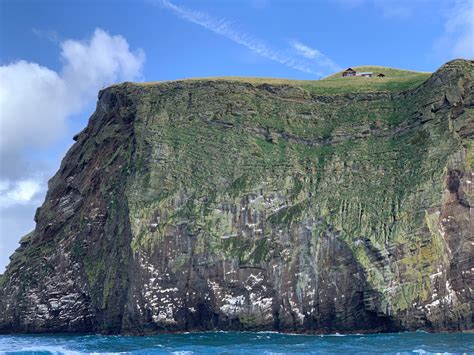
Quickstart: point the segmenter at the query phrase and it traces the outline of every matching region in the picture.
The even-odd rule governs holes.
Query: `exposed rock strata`
[[[36,229],[23,238],[0,282],[0,332],[69,332],[138,333],[193,330],[273,330],[303,332],[351,332],[425,329],[431,331],[472,329],[474,161],[474,62],[456,60],[445,65],[420,86],[407,92],[330,95],[315,95],[299,87],[211,80],[172,82],[146,86],[127,83],[100,91],[97,109],[63,161],[57,174],[50,181],[45,202],[35,215]]]

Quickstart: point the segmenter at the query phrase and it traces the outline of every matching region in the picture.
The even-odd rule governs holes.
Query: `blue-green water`
[[[296,354],[322,354],[327,353],[350,354],[356,353],[365,354],[369,353],[422,354],[474,353],[474,334],[449,333],[433,334],[419,332],[413,333],[374,334],[368,335],[293,335],[273,333],[223,332],[161,335],[139,337],[125,336],[110,336],[88,335],[78,336],[64,335],[44,336],[18,335],[12,336],[0,335],[0,353],[13,354],[71,354],[94,353],[168,354]]]

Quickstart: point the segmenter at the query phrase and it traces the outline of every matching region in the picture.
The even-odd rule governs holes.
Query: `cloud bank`
[[[33,216],[35,208],[40,204],[45,192],[47,178],[52,174],[51,167],[45,162],[38,162],[37,158],[31,159],[36,150],[45,151],[68,133],[68,120],[72,115],[79,114],[96,100],[97,90],[114,82],[139,79],[145,58],[144,53],[140,50],[132,53],[125,38],[119,35],[111,35],[98,27],[88,40],[65,40],[60,43],[60,59],[63,64],[58,72],[36,63],[23,60],[0,66],[0,273],[20,237],[33,228]]]
[[[65,132],[67,117],[80,111],[95,98],[98,89],[117,80],[131,80],[138,77],[144,60],[143,52],[131,53],[127,42],[122,36],[112,36],[101,29],[96,29],[91,39],[85,41],[67,40],[61,43],[61,60],[64,64],[60,73],[35,63],[22,60],[8,65],[0,66],[0,105],[1,109],[0,126],[2,133],[0,144],[0,157],[9,154],[16,153],[24,148],[39,147],[47,147]],[[2,176],[9,173],[2,168]]]

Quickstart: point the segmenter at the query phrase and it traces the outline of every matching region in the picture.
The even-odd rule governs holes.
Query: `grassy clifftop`
[[[376,74],[383,73],[387,76],[383,78],[374,77],[370,78],[357,77],[341,78],[342,71],[331,75],[324,79],[320,80],[296,80],[276,78],[242,77],[223,77],[193,78],[164,82],[147,82],[137,84],[143,86],[152,86],[172,82],[232,82],[245,83],[258,86],[266,84],[273,85],[284,85],[296,87],[306,90],[313,94],[330,95],[334,95],[352,93],[362,93],[385,92],[403,91],[415,88],[428,78],[432,74],[425,72],[418,72],[393,68],[377,66],[358,66],[360,67],[352,67],[358,71],[372,71]]]
[[[342,77],[342,71],[333,74],[320,81],[321,88],[337,91],[339,94],[346,91],[351,92],[400,91],[412,89],[419,85],[432,74],[428,72],[420,72],[380,66],[356,66],[352,68],[358,72],[373,72],[375,76],[371,78],[361,77]],[[386,77],[375,77],[382,73]]]
[[[421,75],[428,76],[432,73],[428,72],[421,72],[409,70],[388,67],[382,66],[375,66],[356,66],[350,67],[358,72],[373,72],[375,76],[381,73],[384,74],[388,78],[409,78],[415,77]],[[327,80],[342,79],[342,74],[344,70],[334,73],[322,80]]]

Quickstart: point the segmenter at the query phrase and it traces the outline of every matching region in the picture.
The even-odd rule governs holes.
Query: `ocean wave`
[[[53,355],[82,355],[86,354],[97,355],[121,355],[130,354],[130,352],[85,352],[68,349],[64,347],[60,346],[34,345],[26,346],[15,349],[14,350],[0,351],[0,354],[10,354],[23,353],[21,354],[28,353],[45,353]]]

